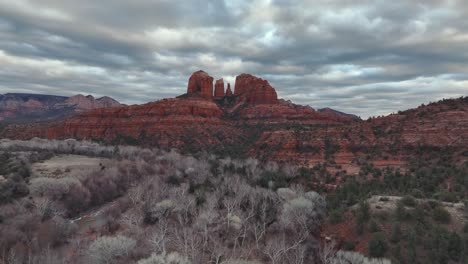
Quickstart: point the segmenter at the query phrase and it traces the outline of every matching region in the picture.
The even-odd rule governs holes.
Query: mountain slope
[[[359,117],[355,115],[349,114],[330,108],[327,107],[327,108],[318,109],[317,111],[321,113],[325,113],[333,116],[346,117],[352,118],[356,120],[357,120],[361,119]]]
[[[0,95],[0,121],[3,121],[11,123],[22,123],[57,120],[62,119],[70,116],[97,108],[122,106],[120,103],[109,97],[95,98],[91,95],[85,96],[81,95],[77,95],[70,97],[35,94],[8,93],[4,95]]]

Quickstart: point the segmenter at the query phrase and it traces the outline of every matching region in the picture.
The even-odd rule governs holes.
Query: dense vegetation
[[[382,263],[353,253],[336,252],[334,247],[320,242],[320,228],[326,213],[326,202],[322,196],[293,182],[301,177],[301,173],[295,167],[278,165],[274,163],[262,164],[253,159],[242,160],[220,159],[205,153],[195,157],[181,155],[174,151],[168,152],[130,147],[101,146],[97,144],[72,140],[62,141],[49,141],[36,139],[28,142],[4,140],[0,142],[3,157],[1,166],[6,177],[0,185],[10,186],[15,183],[22,187],[1,188],[1,194],[5,199],[0,207],[0,261],[7,263],[120,263],[323,263]],[[31,164],[60,154],[77,154],[95,157],[102,160],[98,167],[92,170],[58,171],[46,176],[31,171]]]
[[[368,252],[370,256],[377,257],[385,256],[392,259],[393,263],[468,263],[468,232],[466,204],[468,200],[468,163],[461,163],[454,159],[454,153],[449,150],[442,150],[438,152],[427,152],[421,151],[417,157],[410,161],[407,170],[403,172],[397,169],[378,169],[367,163],[363,164],[359,177],[345,177],[334,193],[328,195],[327,201],[329,212],[328,221],[333,225],[338,225],[343,222],[346,217],[354,217],[356,221],[356,237],[344,242],[347,249],[353,249],[357,241],[366,237],[372,237],[368,244]],[[382,196],[379,205],[373,210],[369,209],[368,199],[376,195]],[[396,206],[390,211],[379,207],[383,204]],[[384,196],[397,197],[396,204]],[[453,219],[454,212],[460,217]],[[451,209],[452,213],[447,212],[447,208]]]
[[[0,263],[142,263],[330,263],[391,263],[377,258],[385,257],[395,263],[466,263],[468,259],[468,225],[464,225],[467,212],[463,204],[468,198],[468,165],[453,159],[454,153],[446,150],[437,153],[421,151],[419,157],[411,160],[406,170],[376,168],[366,160],[360,161],[361,171],[358,176],[349,176],[330,161],[310,169],[249,159],[220,158],[206,153],[188,156],[175,152],[124,146],[108,146],[72,140],[53,141],[35,139],[30,141],[0,140]],[[94,157],[101,162],[93,169],[52,172],[48,175],[37,174],[31,164],[39,164],[51,158],[70,154]],[[324,224],[328,226],[352,225],[353,237],[337,238],[330,241],[323,239]],[[364,251],[371,259],[352,252],[365,241]],[[330,173],[330,166],[339,170],[334,174]],[[454,218],[454,211],[462,218]],[[334,154],[330,143],[330,155]]]

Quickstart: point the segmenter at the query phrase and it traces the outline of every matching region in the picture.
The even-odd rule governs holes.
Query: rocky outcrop
[[[202,97],[206,99],[212,99],[213,97],[213,77],[212,77],[205,72],[200,70],[201,71],[194,72],[189,79],[187,91],[187,94],[191,95],[194,94],[200,95]]]
[[[267,81],[249,74],[242,74],[236,77],[234,95],[239,96],[246,97],[248,104],[274,104],[278,103],[277,93],[273,87]]]
[[[222,99],[227,96],[236,96],[240,99],[236,101],[253,105],[266,104],[277,104],[278,102],[277,94],[274,88],[267,81],[249,74],[242,74],[236,77],[234,95],[228,82],[227,90],[225,93],[223,79],[217,80],[214,86],[214,97],[213,94],[213,77],[201,70],[193,73],[189,80],[187,91],[187,95],[190,96],[196,95],[209,100],[214,99]]]
[[[226,96],[233,96],[233,93],[231,89],[230,83],[227,84]]]
[[[224,97],[225,95],[224,87],[224,83],[223,79],[218,79],[220,80],[216,80],[215,84],[215,88],[214,97],[216,99],[220,99]]]

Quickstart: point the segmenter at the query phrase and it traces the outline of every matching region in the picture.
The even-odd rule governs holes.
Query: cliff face
[[[160,101],[139,105],[110,108],[101,108],[78,115],[61,122],[39,125],[31,125],[20,130],[18,125],[6,127],[3,133],[6,137],[20,139],[24,138],[39,137],[51,139],[64,139],[69,138],[101,140],[109,142],[124,143],[131,143],[137,141],[141,143],[154,145],[164,148],[182,148],[189,144],[200,148],[215,145],[219,145],[230,142],[229,138],[237,134],[236,129],[231,129],[230,125],[221,119],[223,113],[215,103],[201,98],[190,98],[178,99],[165,99]]]
[[[270,160],[290,162],[310,167],[321,161],[332,160],[350,171],[358,161],[364,158],[372,160],[376,166],[398,166],[406,161],[408,155],[413,155],[418,148],[452,148],[462,153],[468,150],[468,99],[448,100],[398,114],[366,121],[361,120],[355,116],[338,112],[332,109],[316,110],[307,106],[300,106],[287,101],[277,99],[275,90],[265,81],[251,75],[242,74],[236,78],[235,94],[229,95],[230,88],[222,97],[221,88],[224,93],[224,83],[219,79],[213,88],[213,78],[204,72],[197,72],[189,79],[188,93],[178,98],[162,100],[142,105],[95,109],[53,124],[21,126],[8,126],[0,132],[2,137],[21,139],[36,137],[44,137],[52,139],[62,139],[69,138],[103,140],[108,142],[133,143],[156,146],[164,149],[175,148],[187,150],[224,150],[227,154],[235,152]],[[215,97],[209,97],[215,90]]]
[[[423,150],[436,150],[449,148],[459,155],[460,162],[468,161],[465,157],[468,150],[468,98],[447,100],[397,114],[365,121],[356,121],[349,123],[330,122],[326,117],[327,123],[321,126],[303,126],[299,128],[282,128],[263,132],[260,138],[249,152],[254,156],[267,157],[279,161],[288,161],[293,160],[300,164],[307,166],[312,166],[317,163],[330,159],[344,167],[351,167],[360,159],[369,159],[378,167],[394,166],[398,167],[408,161],[408,158]]]
[[[198,94],[202,97],[206,99],[212,99],[213,97],[213,77],[209,76],[206,72],[202,71],[198,71],[194,73],[193,73],[191,77],[189,79],[187,91],[187,94]]]
[[[278,102],[277,94],[274,88],[265,80],[261,79],[249,74],[242,74],[236,77],[235,88],[234,95],[238,96],[245,97],[248,103],[253,104],[277,104]]]
[[[216,99],[220,99],[225,97],[224,84],[224,83],[223,79],[220,79],[216,81],[215,86],[214,98]]]

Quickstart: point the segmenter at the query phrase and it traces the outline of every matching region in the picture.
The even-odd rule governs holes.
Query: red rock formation
[[[202,97],[208,99],[212,99],[213,97],[213,77],[209,76],[206,72],[199,70],[201,71],[194,72],[189,79],[188,87],[187,92],[189,94],[198,94]]]
[[[223,79],[220,79],[215,82],[215,93],[214,98],[216,99],[220,99],[224,97],[225,95],[224,87],[224,83]]]
[[[417,148],[439,148],[450,147],[461,153],[467,152],[468,142],[468,98],[444,101],[394,115],[363,121],[352,116],[330,110],[320,112],[306,106],[299,106],[280,99],[275,103],[258,103],[272,100],[265,100],[267,82],[249,75],[241,75],[238,79],[237,95],[225,100],[215,102],[196,96],[187,96],[175,99],[167,99],[143,105],[98,109],[59,123],[24,127],[18,126],[7,126],[0,131],[0,137],[23,139],[32,137],[94,139],[115,142],[122,138],[137,140],[143,144],[152,145],[164,148],[183,148],[190,146],[207,150],[234,147],[238,150],[240,145],[246,148],[244,153],[257,157],[276,161],[293,162],[306,166],[313,166],[330,158],[350,173],[357,173],[355,162],[367,157],[377,166],[401,166]],[[197,73],[189,86],[195,88],[188,90],[195,94],[202,92],[197,87],[201,79],[208,79],[207,74]],[[334,149],[333,154],[327,153],[327,149]],[[246,79],[252,80],[253,84],[249,84]],[[227,96],[230,90],[228,85]]]
[[[10,138],[24,138],[41,137],[51,139],[64,139],[68,138],[102,140],[109,142],[127,143],[136,140],[142,144],[155,145],[164,149],[177,148],[206,148],[228,144],[232,144],[235,139],[237,144],[240,133],[237,128],[221,119],[223,112],[214,102],[195,97],[186,98],[167,99],[142,105],[98,109],[76,116],[55,124],[41,125],[27,129],[21,129],[20,133],[15,132],[19,126],[12,126],[3,131]]]
[[[232,96],[233,94],[232,90],[231,89],[230,83],[227,84],[226,96]]]
[[[332,117],[334,116],[339,118],[341,117],[345,118],[349,118],[353,120],[358,120],[360,119],[358,116],[345,113],[335,110],[331,108],[323,108],[317,110],[318,112],[326,114],[331,116]]]
[[[271,124],[294,124],[299,123],[304,125],[331,124],[340,124],[354,120],[352,118],[344,116],[334,116],[318,112],[311,108],[312,107],[296,105],[288,101],[279,100],[277,104],[270,104],[248,105],[238,110],[237,113],[243,121],[252,124],[266,123]]]
[[[253,104],[274,104],[278,103],[277,93],[273,87],[267,81],[249,74],[242,74],[236,77],[235,86],[235,90],[234,95],[238,96],[242,96],[246,98],[248,103]]]

